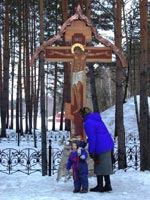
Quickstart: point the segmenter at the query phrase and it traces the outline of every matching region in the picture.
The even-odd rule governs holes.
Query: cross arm
[[[45,56],[45,60],[48,61],[55,61],[59,62],[57,61],[69,62],[73,60],[73,57],[71,53],[71,47],[67,46],[63,46],[65,47],[47,47],[46,49]]]
[[[111,48],[107,47],[86,47],[85,52],[87,55],[86,63],[87,62],[105,62],[109,63],[107,62],[112,62],[112,52]]]

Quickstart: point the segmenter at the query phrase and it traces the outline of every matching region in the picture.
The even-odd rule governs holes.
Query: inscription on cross
[[[46,61],[55,61],[70,62],[71,64],[71,103],[66,103],[65,106],[66,118],[71,120],[71,137],[78,137],[82,140],[85,140],[85,135],[83,129],[82,121],[79,115],[78,111],[81,107],[86,106],[86,63],[89,62],[112,62],[112,52],[110,48],[106,47],[98,47],[86,46],[86,43],[91,41],[91,31],[90,27],[87,27],[85,23],[83,21],[77,20],[70,25],[72,26],[67,27],[65,34],[65,41],[70,43],[70,46],[54,47],[47,47],[46,50],[45,57]]]

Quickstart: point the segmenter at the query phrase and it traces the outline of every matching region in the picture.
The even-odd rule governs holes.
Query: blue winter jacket
[[[68,159],[67,166],[66,164],[66,169],[69,170],[72,168],[74,172],[75,171],[81,171],[84,175],[84,172],[87,176],[88,172],[88,167],[86,161],[86,160],[88,156],[87,152],[83,149],[81,151],[81,156],[78,156],[78,155],[77,151],[74,151],[70,152]],[[84,158],[82,158],[82,155],[84,155]]]
[[[114,143],[104,123],[101,118],[100,114],[98,113],[91,113],[87,115],[86,115],[84,119],[84,129],[88,138],[88,149],[89,153],[99,154],[100,153],[108,151],[114,148]]]

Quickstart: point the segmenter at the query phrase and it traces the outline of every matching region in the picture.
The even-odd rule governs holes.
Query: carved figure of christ
[[[74,113],[78,112],[78,111],[83,105],[81,95],[82,97],[83,92],[84,91],[82,91],[85,78],[85,74],[86,60],[88,56],[92,56],[105,55],[110,54],[110,52],[106,51],[94,53],[84,52],[85,50],[83,46],[84,45],[79,44],[75,44],[71,50],[72,54],[68,53],[64,53],[59,51],[53,50],[51,50],[51,52],[49,55],[49,56],[54,54],[56,55],[60,55],[64,57],[66,56],[67,57],[73,56],[72,65],[71,64],[72,70],[72,77],[71,75],[72,82],[73,96],[75,96],[75,97],[77,104],[77,109],[72,112]]]

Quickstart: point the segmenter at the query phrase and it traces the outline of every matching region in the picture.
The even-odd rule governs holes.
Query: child
[[[73,192],[76,193],[80,192],[81,193],[87,193],[88,191],[88,167],[86,161],[86,160],[88,156],[87,152],[82,147],[85,147],[85,145],[81,147],[81,144],[84,144],[82,143],[79,141],[77,140],[72,142],[72,150],[69,155],[68,162],[66,168],[68,170],[70,170],[72,166],[73,172],[74,188]]]

